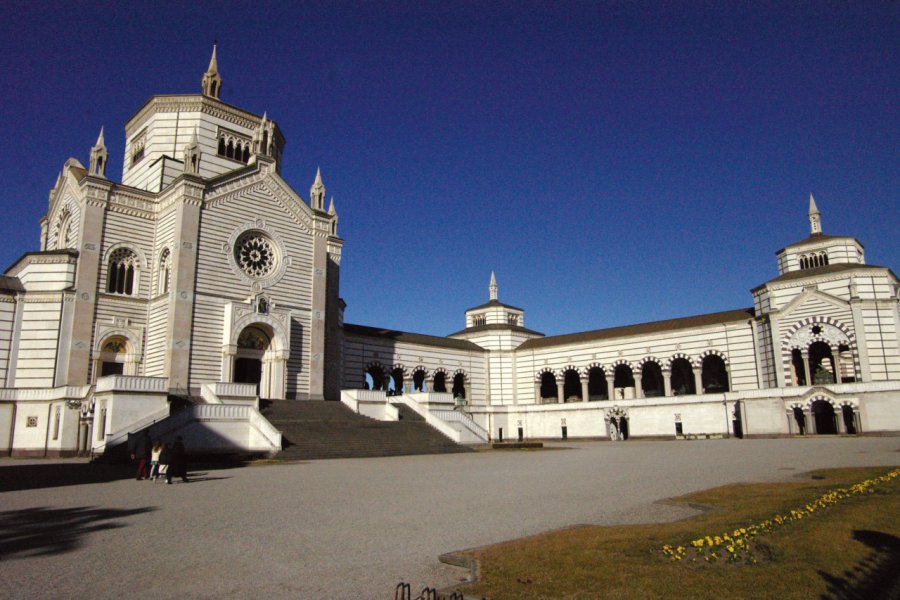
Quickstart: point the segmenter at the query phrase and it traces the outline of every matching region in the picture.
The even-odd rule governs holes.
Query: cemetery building
[[[26,253],[0,276],[0,452],[16,455],[53,456],[103,452],[148,428],[155,437],[184,435],[193,450],[276,454],[283,446],[282,432],[260,410],[260,400],[290,403],[335,401],[372,420],[398,420],[398,406],[406,407],[453,441],[469,445],[501,439],[593,438],[602,439],[853,434],[900,431],[900,283],[890,268],[866,264],[863,245],[853,237],[825,234],[816,201],[809,196],[809,236],[776,252],[777,276],[752,288],[748,306],[729,311],[549,337],[526,326],[524,309],[501,302],[496,277],[491,273],[486,303],[464,311],[463,329],[442,337],[344,323],[339,287],[342,246],[337,212],[318,170],[305,199],[280,177],[284,136],[276,121],[223,102],[215,49],[198,94],[154,95],[125,123],[125,153],[120,183],[109,179],[103,129],[90,151],[87,166],[73,158],[66,161],[51,190],[38,251]]]

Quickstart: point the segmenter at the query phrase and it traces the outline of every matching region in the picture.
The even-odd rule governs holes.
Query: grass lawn
[[[586,526],[556,531],[466,552],[479,560],[480,582],[461,589],[467,594],[499,600],[559,599],[724,598],[774,598],[785,599],[832,598],[900,598],[900,476],[873,487],[874,493],[851,496],[800,520],[782,526],[751,540],[756,563],[670,561],[661,551],[664,544],[690,546],[691,541],[709,535],[719,535],[799,509],[836,487],[845,488],[891,471],[882,467],[826,470],[807,474],[793,482],[730,485],[675,498],[671,502],[700,504],[713,509],[698,516],[673,523],[615,527]]]

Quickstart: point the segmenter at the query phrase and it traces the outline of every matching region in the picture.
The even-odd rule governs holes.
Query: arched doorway
[[[459,372],[454,375],[453,381],[452,394],[455,399],[459,398],[460,399],[465,400],[467,396],[466,391],[466,382],[465,375],[461,372]]]
[[[434,375],[432,388],[434,393],[447,393],[447,374],[443,371],[437,371]]]
[[[697,393],[693,372],[693,368],[691,364],[687,359],[679,357],[671,361],[671,383],[673,394],[677,396],[684,395],[693,395]]]
[[[811,409],[813,414],[815,425],[815,432],[818,434],[837,434],[836,414],[833,406],[828,402],[824,400],[817,400],[812,403]]]
[[[238,383],[247,383],[256,385],[257,394],[268,395],[260,389],[263,379],[263,363],[266,353],[270,349],[271,340],[270,336],[260,328],[255,326],[247,326],[239,335],[237,345],[237,351],[235,356],[233,382]]]

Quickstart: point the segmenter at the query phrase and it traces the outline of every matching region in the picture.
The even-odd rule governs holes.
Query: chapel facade
[[[866,264],[863,246],[855,238],[825,234],[814,198],[809,201],[809,236],[776,252],[777,277],[751,289],[753,306],[678,319],[552,336],[525,327],[525,310],[500,301],[497,279],[492,272],[487,303],[466,310],[463,330],[441,337],[344,323],[339,287],[342,240],[338,234],[338,216],[318,170],[305,200],[279,176],[285,138],[275,121],[223,102],[215,48],[198,94],[152,96],[125,124],[125,153],[120,184],[109,180],[103,129],[84,164],[68,159],[49,195],[39,251],[24,254],[0,280],[0,452],[42,456],[100,452],[149,427],[155,436],[188,435],[195,449],[277,453],[281,434],[258,412],[260,399],[306,401],[340,400],[362,415],[387,420],[398,418],[395,404],[405,404],[460,444],[502,439],[808,435],[900,431],[900,283],[890,268]]]

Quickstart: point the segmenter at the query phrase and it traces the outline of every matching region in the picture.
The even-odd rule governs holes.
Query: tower
[[[313,209],[318,210],[324,210],[324,199],[326,190],[321,177],[320,169],[318,167],[317,170],[316,176],[310,191],[310,204]]]
[[[104,131],[102,126],[96,144],[90,149],[89,174],[91,175],[105,178],[105,170],[107,162],[108,154],[104,141]]]
[[[219,95],[222,81],[217,69],[216,46],[214,43],[211,59],[207,70],[202,77],[202,95],[216,99],[219,99]]]
[[[496,280],[494,272],[492,270],[489,286],[490,301],[498,301],[498,295],[499,287]]]
[[[809,219],[811,236],[815,236],[822,235],[822,230],[821,226],[820,213],[811,192],[809,200]]]

